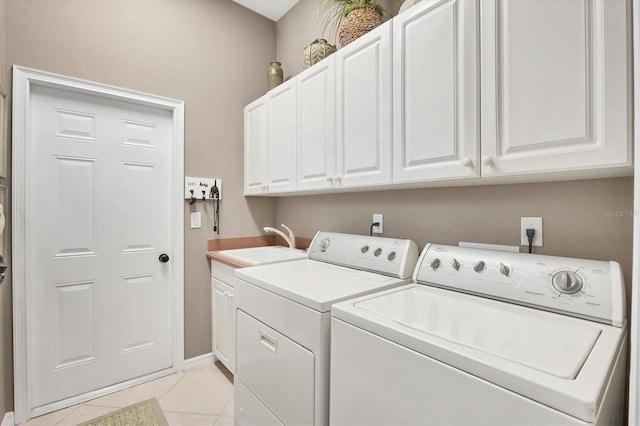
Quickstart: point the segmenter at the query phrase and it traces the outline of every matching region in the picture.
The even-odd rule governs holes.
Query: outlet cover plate
[[[378,226],[374,226],[372,229],[372,233],[375,234],[382,234],[383,232],[383,214],[373,214],[373,220],[372,224],[377,222],[380,224]]]
[[[535,247],[543,247],[543,232],[542,217],[521,217],[521,245],[525,246],[529,246],[528,238],[526,234],[526,229],[535,229],[535,232],[532,245]]]

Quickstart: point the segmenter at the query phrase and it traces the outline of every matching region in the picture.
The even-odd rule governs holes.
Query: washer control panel
[[[327,232],[320,232],[316,234],[309,248],[309,259],[325,262],[362,270],[379,273],[404,279],[411,278],[418,259],[418,249],[416,243],[410,240]]]
[[[622,327],[626,317],[625,288],[621,268],[619,263],[530,254],[505,252],[432,244],[427,244],[419,259],[414,278],[420,284],[436,286],[583,318]]]

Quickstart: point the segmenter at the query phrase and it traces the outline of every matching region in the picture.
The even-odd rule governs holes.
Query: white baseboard
[[[0,426],[14,426],[14,412],[9,412],[5,413],[4,417]]]
[[[205,354],[188,359],[184,360],[184,370],[190,370],[190,369],[202,367],[213,364],[216,360],[212,352]]]

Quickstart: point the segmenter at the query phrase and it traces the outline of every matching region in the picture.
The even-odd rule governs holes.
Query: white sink
[[[280,246],[262,246],[257,247],[238,249],[220,251],[219,254],[246,265],[251,266],[273,263],[292,260],[303,259],[307,257],[307,251]]]

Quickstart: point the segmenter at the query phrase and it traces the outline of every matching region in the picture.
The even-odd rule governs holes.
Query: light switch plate
[[[195,229],[200,228],[202,227],[201,220],[201,212],[192,212],[191,215],[191,229]]]

